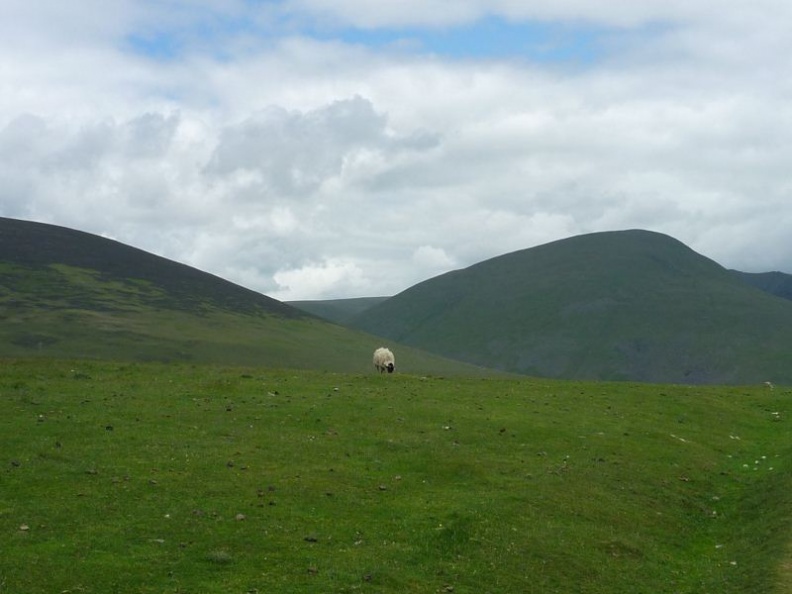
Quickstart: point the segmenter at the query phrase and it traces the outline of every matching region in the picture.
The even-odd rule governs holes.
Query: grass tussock
[[[789,391],[781,387],[692,387],[534,380],[361,375],[199,365],[10,360],[2,362],[0,436],[3,445],[0,460],[0,584],[3,592],[398,592],[578,592],[590,594],[784,592],[787,585],[792,486]]]

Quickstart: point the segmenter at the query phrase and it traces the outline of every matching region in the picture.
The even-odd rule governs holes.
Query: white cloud
[[[421,245],[413,253],[412,259],[414,264],[421,267],[442,270],[447,270],[454,266],[454,262],[442,248],[438,248],[430,245]]]
[[[297,0],[277,4],[236,2],[75,1],[71,3],[6,1],[0,20],[0,215],[45,221],[98,233],[195,266],[272,295],[290,299],[393,294],[438,273],[510,251],[585,232],[634,227],[666,232],[726,266],[754,270],[780,269],[792,273],[792,249],[787,237],[792,218],[788,164],[792,159],[791,71],[784,57],[792,48],[787,29],[792,5],[772,0],[751,3],[642,0],[613,2],[484,0],[384,2]],[[420,45],[407,49],[332,36],[350,27],[373,27],[370,36],[408,26],[439,34],[489,15],[512,20],[536,19],[596,34],[599,51],[588,64],[545,63],[520,55],[500,59],[421,54]],[[165,57],[134,48],[134,39],[162,47]]]
[[[320,263],[313,263],[307,264],[298,269],[288,269],[276,271],[273,277],[278,286],[277,290],[270,294],[276,298],[285,301],[297,299],[314,299],[331,298],[338,285],[347,286],[366,295],[372,288],[359,266],[355,262],[333,259],[329,259]]]

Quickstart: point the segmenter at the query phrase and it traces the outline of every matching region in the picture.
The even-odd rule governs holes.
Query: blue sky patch
[[[168,60],[176,58],[179,54],[182,47],[182,44],[173,32],[154,32],[150,33],[141,33],[129,35],[126,39],[126,47],[134,53],[150,58],[158,60]]]
[[[364,29],[359,28],[321,29],[308,26],[298,27],[292,21],[280,27],[271,23],[265,26],[241,19],[204,18],[195,20],[191,25],[175,30],[141,31],[126,37],[126,47],[132,52],[152,59],[165,61],[176,59],[189,48],[199,47],[203,51],[220,56],[224,56],[224,42],[242,34],[269,41],[299,35],[323,41],[336,41],[369,47],[374,50],[398,50],[418,54],[429,54],[452,59],[503,59],[544,63],[569,63],[584,66],[598,61],[604,54],[604,40],[614,33],[606,29],[545,22],[512,22],[496,17],[488,17],[464,26],[441,28],[424,28],[420,27]]]
[[[340,32],[337,37],[344,41],[373,47],[402,46],[418,53],[428,53],[445,57],[464,59],[510,59],[534,61],[543,63],[570,62],[585,64],[596,61],[603,51],[599,40],[607,34],[606,30],[536,22],[513,23],[497,18],[487,18],[466,26],[444,29],[411,28],[405,29],[363,30],[356,29]]]

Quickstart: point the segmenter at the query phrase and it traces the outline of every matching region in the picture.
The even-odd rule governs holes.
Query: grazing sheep
[[[392,373],[395,367],[395,359],[393,353],[388,348],[380,347],[375,350],[373,358],[373,362],[376,369],[381,373],[385,371]]]

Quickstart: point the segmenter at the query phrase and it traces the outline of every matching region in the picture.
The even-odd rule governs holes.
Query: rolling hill
[[[332,322],[343,325],[353,323],[354,319],[368,309],[390,298],[391,297],[366,297],[318,300],[286,301],[287,304]],[[748,273],[735,270],[729,270],[733,275],[742,281],[765,292],[785,299],[792,300],[792,275],[776,271],[759,273]]]
[[[420,283],[354,317],[352,327],[459,360],[518,373],[557,378],[624,380],[696,384],[701,383],[792,382],[792,302],[754,287],[726,269],[667,235],[639,230],[587,234],[500,256]]]
[[[56,265],[63,274],[68,269],[81,269],[101,283],[134,283],[135,302],[151,306],[199,313],[209,308],[217,308],[230,311],[276,315],[288,318],[305,318],[305,313],[273,299],[196,269],[99,236],[58,226],[5,218],[0,218],[0,263],[17,267],[23,271],[16,283],[22,283],[26,271],[51,272]],[[80,306],[106,308],[107,304],[102,294],[81,290],[80,284],[72,284],[72,294],[50,295]]]
[[[732,271],[738,278],[747,283],[768,293],[781,297],[785,299],[792,300],[792,275],[777,271],[760,273],[748,273],[737,271]]]
[[[343,325],[350,323],[353,319],[364,311],[388,299],[390,297],[362,297],[356,298],[321,300],[312,300],[290,301],[286,303],[301,310],[312,314],[332,322]]]
[[[371,355],[382,339],[330,323],[288,305],[199,270],[99,236],[57,226],[0,217],[0,357],[23,357],[32,356],[153,361],[185,361],[360,372],[372,372]],[[417,373],[482,374],[484,370],[407,348],[400,348],[398,362],[400,369]]]

